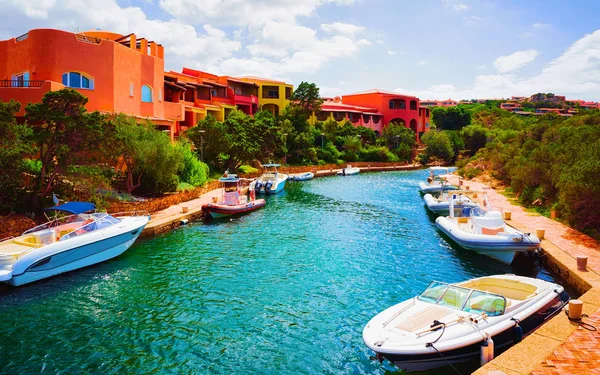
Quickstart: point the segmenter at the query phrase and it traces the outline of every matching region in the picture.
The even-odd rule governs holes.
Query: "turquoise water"
[[[325,178],[301,183],[290,183],[280,195],[268,197],[267,208],[242,217],[207,223],[198,222],[152,239],[139,241],[123,255],[108,262],[19,288],[0,287],[0,373],[175,374],[380,374],[398,371],[392,365],[369,359],[373,355],[362,342],[361,330],[371,317],[385,308],[417,294],[433,279],[454,282],[483,275],[514,272],[510,267],[485,257],[450,246],[438,233],[431,217],[427,215],[416,185],[427,177],[426,170]],[[531,272],[544,279],[552,279],[544,270]]]

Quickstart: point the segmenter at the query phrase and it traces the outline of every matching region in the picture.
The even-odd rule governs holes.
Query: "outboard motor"
[[[272,188],[273,184],[274,183],[270,180],[268,180],[265,184],[264,190],[266,191],[264,192],[270,192]]]
[[[256,192],[260,192],[261,188],[262,190],[263,184],[260,180],[257,180],[255,184],[255,190]]]

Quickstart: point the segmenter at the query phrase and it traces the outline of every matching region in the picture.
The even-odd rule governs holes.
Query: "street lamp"
[[[396,150],[399,146],[399,140],[400,136],[399,135],[395,135],[396,143]]]
[[[204,138],[205,130],[199,130],[199,132],[201,135],[201,161],[204,162],[203,156],[203,152]]]
[[[322,147],[322,151],[323,153],[324,143],[324,133],[321,133],[322,146],[321,149]]]

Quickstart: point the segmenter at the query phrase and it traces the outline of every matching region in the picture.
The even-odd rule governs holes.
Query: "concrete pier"
[[[545,237],[542,241],[543,261],[548,268],[583,296],[578,299],[584,302],[583,313],[590,317],[582,320],[599,328],[600,316],[600,244],[593,239],[555,220],[530,212],[520,206],[512,204],[508,198],[484,184],[469,180],[470,190],[478,193],[477,201],[481,199],[482,193],[486,193],[493,209],[512,212],[509,224],[524,232],[535,234],[538,228],[545,228]],[[482,375],[501,375],[529,374],[542,375],[550,374],[595,373],[600,367],[600,333],[587,331],[575,322],[569,320],[566,314],[561,312],[521,342],[517,344],[478,370],[473,374]],[[577,263],[577,256],[588,256],[588,264],[586,270],[578,270]],[[458,177],[454,176],[448,179],[458,185]]]

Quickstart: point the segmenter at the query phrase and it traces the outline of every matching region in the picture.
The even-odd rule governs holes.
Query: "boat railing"
[[[78,215],[69,215],[63,217],[54,219],[23,232],[22,235],[24,235],[42,230],[56,227],[60,225],[74,221],[78,218]]]

